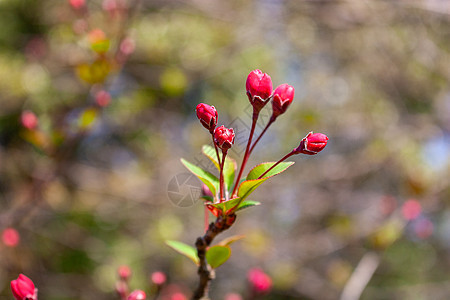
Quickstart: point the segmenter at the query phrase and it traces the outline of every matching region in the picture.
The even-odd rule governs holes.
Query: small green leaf
[[[218,267],[228,260],[231,255],[231,247],[227,246],[216,245],[209,248],[206,253],[206,259],[209,265],[214,269]]]
[[[216,193],[216,190],[219,185],[219,179],[215,176],[210,173],[191,163],[183,159],[180,160],[183,164],[189,171],[195,175],[209,188],[213,195],[217,194]]]
[[[207,202],[214,202],[214,201],[213,197],[209,196],[203,196],[199,199],[202,199]]]
[[[260,205],[261,203],[257,201],[248,200],[244,200],[244,201],[240,203],[236,210],[237,211],[245,209],[251,207]]]
[[[220,210],[225,211],[226,211],[232,208],[237,205],[240,200],[240,198],[234,198],[227,201],[220,203],[210,204],[213,206],[220,209]]]
[[[227,246],[235,242],[244,238],[246,236],[242,235],[236,235],[229,237],[223,240],[219,243],[217,244],[223,246]]]
[[[260,185],[266,180],[269,178],[260,178],[262,179],[248,180],[247,180],[241,183],[238,190],[238,195],[241,199],[245,199],[247,197]]]
[[[237,165],[236,161],[228,156],[225,159],[225,163],[223,173],[224,177],[224,181],[227,190],[231,190],[231,189],[233,185],[235,174],[236,168],[237,170]],[[217,169],[218,170],[220,171],[219,162],[218,164],[217,158],[217,154],[213,146],[205,145],[202,148],[202,153],[206,156],[213,162]],[[219,153],[219,159],[222,159],[222,154],[220,150]]]
[[[275,162],[265,162],[267,163],[262,163],[256,166],[248,173],[247,180],[251,180],[258,179],[260,175],[261,175],[267,170],[275,164]],[[265,174],[263,178],[268,178],[277,175],[281,173],[295,163],[293,162],[281,162],[266,174]]]
[[[187,257],[192,260],[195,264],[199,265],[199,259],[197,255],[197,250],[193,247],[184,243],[178,241],[170,240],[166,240],[165,243],[170,247],[179,253]]]

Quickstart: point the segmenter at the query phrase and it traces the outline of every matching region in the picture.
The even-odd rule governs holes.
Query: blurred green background
[[[245,78],[252,69],[260,69],[270,74],[275,86],[287,82],[296,88],[295,100],[259,144],[248,166],[264,161],[275,161],[293,148],[310,130],[329,135],[329,146],[316,157],[295,156],[296,165],[266,183],[251,196],[263,205],[238,214],[237,223],[221,237],[244,233],[244,239],[232,245],[232,258],[217,270],[211,289],[211,299],[223,299],[228,291],[248,295],[247,270],[258,266],[273,278],[273,290],[262,299],[339,299],[357,266],[369,280],[362,293],[361,299],[448,299],[450,294],[450,167],[450,7],[447,1],[287,1],[278,0],[244,1],[174,1],[94,0],[77,9],[62,0],[0,0],[0,230],[13,226],[22,237],[16,248],[0,244],[0,299],[12,299],[9,282],[23,272],[36,283],[41,299],[113,299],[117,266],[128,263],[134,272],[130,286],[151,292],[150,274],[158,269],[167,272],[171,288],[189,295],[198,281],[195,265],[163,244],[169,238],[192,244],[203,231],[203,207],[198,198],[200,185],[181,165],[180,157],[201,164],[201,145],[210,143],[210,137],[195,117],[195,106],[202,101],[218,108],[220,123],[241,129],[237,141],[245,140],[250,120],[250,107],[245,92]],[[21,127],[20,116],[25,109],[36,113],[40,128],[31,131]],[[421,204],[421,214],[409,220],[404,202],[413,199]],[[112,100],[104,109],[96,104],[96,92],[106,89]],[[230,154],[240,159],[243,145],[238,143]]]

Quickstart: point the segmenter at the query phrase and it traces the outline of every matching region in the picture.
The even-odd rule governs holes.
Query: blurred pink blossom
[[[20,236],[18,232],[13,228],[6,228],[2,233],[2,241],[6,246],[11,247],[15,247],[19,244],[20,240]]]

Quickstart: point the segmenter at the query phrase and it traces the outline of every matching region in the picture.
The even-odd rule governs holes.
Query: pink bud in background
[[[95,101],[97,105],[101,107],[105,107],[108,106],[111,101],[111,97],[109,93],[103,90],[99,90],[95,95]]]
[[[106,40],[106,35],[103,30],[97,28],[92,30],[91,30],[88,35],[88,38],[91,44],[93,44]]]
[[[218,147],[220,147],[223,151],[227,151],[232,146],[234,142],[235,136],[234,130],[231,128],[229,129],[222,125],[215,130],[214,135],[214,140]]]
[[[204,184],[202,184],[202,196],[214,197],[212,193],[208,187]]]
[[[132,273],[130,267],[126,265],[123,265],[118,268],[118,272],[119,278],[126,281],[127,280],[130,278]]]
[[[164,284],[166,281],[166,276],[163,272],[159,271],[158,271],[151,273],[151,280],[154,284],[159,286]]]
[[[180,292],[175,292],[177,293],[172,294],[170,298],[170,300],[187,300],[187,298],[184,294]]]
[[[201,103],[197,105],[196,110],[196,114],[202,125],[212,133],[214,130],[217,124],[218,118],[218,113],[214,106],[211,106],[207,104]]]
[[[413,220],[417,218],[421,213],[422,209],[421,205],[417,200],[411,199],[404,203],[401,209],[403,217],[407,220]]]
[[[13,294],[16,299],[17,300],[36,300],[37,298],[37,289],[36,289],[34,284],[31,279],[30,279],[26,276],[22,274],[20,274],[18,278],[15,280],[11,281],[11,289]]]
[[[11,247],[15,247],[19,244],[20,238],[20,236],[18,232],[13,228],[6,228],[2,233],[2,241],[6,246]]]
[[[252,70],[248,76],[246,82],[246,90],[251,98],[252,105],[255,97],[259,97],[262,100],[267,100],[272,94],[273,87],[271,78],[268,74],[264,73],[260,70]]]
[[[124,38],[120,44],[120,50],[123,54],[128,55],[132,54],[134,52],[135,48],[135,43],[134,39],[130,38],[131,37],[126,37],[125,40]]]
[[[38,119],[36,115],[32,112],[28,110],[24,111],[23,111],[21,115],[21,122],[22,126],[30,130],[31,130],[35,129],[38,125]]]
[[[242,296],[236,293],[227,293],[225,296],[224,300],[243,300]]]
[[[272,103],[273,113],[272,118],[274,119],[285,112],[293,100],[295,92],[295,89],[291,86],[287,84],[283,84],[279,86],[278,86],[275,91],[273,97]]]
[[[314,155],[323,150],[327,144],[328,138],[325,134],[320,133],[316,133],[310,132],[306,137],[302,139],[299,146],[295,149],[293,150],[297,153],[295,154],[301,153],[309,155]]]
[[[434,229],[434,225],[433,224],[429,219],[425,218],[421,218],[417,220],[416,220],[413,226],[414,231],[417,237],[421,239],[425,239],[429,237],[433,234]]]
[[[144,291],[140,290],[134,290],[129,296],[127,300],[142,300],[146,299],[146,295]]]
[[[269,292],[272,286],[272,281],[270,277],[260,269],[258,268],[254,268],[249,271],[247,276],[248,280],[251,285],[252,289],[256,292],[261,294]]]
[[[80,9],[81,8],[85,5],[85,0],[69,0],[69,3],[72,8],[76,10]]]

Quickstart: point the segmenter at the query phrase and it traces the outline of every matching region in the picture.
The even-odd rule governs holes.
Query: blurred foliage
[[[337,299],[366,253],[373,252],[381,259],[361,299],[447,299],[450,292],[448,275],[450,243],[450,87],[450,11],[445,1],[430,0],[410,1],[168,1],[133,0],[87,1],[87,8],[75,10],[64,0],[1,0],[0,11],[0,230],[14,226],[22,236],[16,248],[0,244],[0,299],[10,299],[9,282],[23,272],[35,281],[42,299],[113,299],[117,267],[126,263],[133,269],[131,287],[153,292],[149,277],[154,270],[167,272],[169,283],[164,299],[177,292],[188,294],[197,281],[195,265],[165,246],[165,239],[176,239],[192,245],[203,230],[203,208],[195,195],[199,195],[199,182],[188,177],[178,158],[199,159],[201,146],[210,142],[210,137],[197,122],[193,109],[201,101],[217,107],[221,123],[242,129],[243,139],[250,121],[249,104],[244,89],[246,75],[256,67],[270,74],[276,85],[286,82],[296,87],[296,97],[286,114],[279,118],[259,144],[248,167],[263,161],[273,161],[292,149],[311,130],[326,133],[330,138],[327,149],[313,158],[297,157],[295,165],[251,196],[263,205],[238,215],[237,222],[222,238],[241,233],[247,237],[232,245],[233,256],[217,271],[211,292],[212,299],[223,299],[226,291],[248,295],[245,272],[258,266],[273,278],[274,289],[263,299]],[[408,199],[416,199],[423,209],[418,219],[406,221],[401,214],[401,205]],[[20,117],[24,110],[34,111],[39,120],[38,128],[30,131],[21,126]],[[103,89],[111,95],[111,102],[105,108],[98,104],[96,94]],[[229,154],[237,158],[243,153],[237,145]]]

